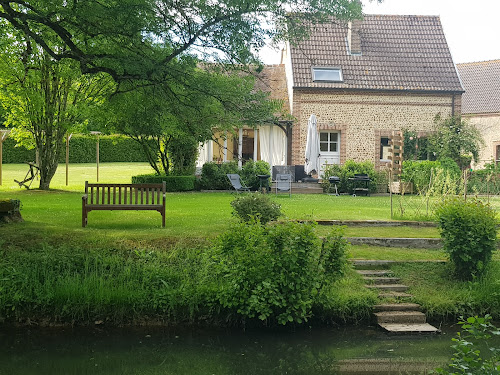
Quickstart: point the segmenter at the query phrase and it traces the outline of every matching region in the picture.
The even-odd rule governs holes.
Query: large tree
[[[359,0],[202,0],[0,0],[0,17],[12,25],[27,42],[39,45],[55,60],[71,59],[77,62],[83,73],[107,72],[119,83],[140,80],[160,82],[178,73],[170,65],[178,58],[187,54],[194,54],[204,59],[219,60],[241,63],[255,62],[258,50],[269,40],[293,39],[303,37],[313,24],[327,21],[331,15],[341,19],[361,17],[361,4]],[[25,50],[29,54],[29,44]]]
[[[34,146],[39,153],[40,189],[49,189],[52,178],[55,174],[60,156],[64,148],[64,138],[68,132],[82,128],[89,117],[89,111],[97,105],[101,104],[105,95],[113,90],[114,84],[110,77],[102,73],[91,75],[82,75],[75,67],[75,62],[70,60],[56,61],[49,56],[44,50],[35,46],[33,51],[23,59],[19,59],[19,46],[12,38],[10,46],[2,42],[0,56],[0,104],[6,111],[6,124],[13,127],[12,135],[19,143],[29,147]]]
[[[33,56],[43,51],[44,60],[49,68],[76,66],[83,75],[95,74],[108,75],[115,80],[115,95],[145,89],[140,95],[148,95],[147,90],[157,88],[171,100],[167,113],[168,119],[161,122],[168,125],[171,133],[181,129],[185,132],[193,122],[186,114],[193,97],[201,95],[206,98],[197,109],[207,115],[207,110],[224,102],[214,97],[213,93],[207,93],[206,86],[195,85],[200,72],[189,67],[194,57],[205,61],[247,65],[257,61],[258,50],[268,41],[303,38],[314,24],[329,21],[330,15],[342,19],[361,17],[361,4],[359,0],[168,0],[0,0],[0,43],[13,45],[19,48],[18,59],[25,64],[34,60]],[[41,187],[48,188],[58,150],[56,144],[63,134],[58,129],[55,144],[40,136],[36,143],[42,163],[50,166],[44,173],[45,177]],[[52,91],[48,94],[61,98],[64,104],[65,93]],[[54,128],[47,127],[42,134],[52,136]],[[255,98],[248,98],[250,104],[255,103]],[[52,72],[45,76],[50,81]],[[233,117],[238,111],[229,111]],[[60,90],[65,84],[58,84]],[[48,163],[42,160],[49,157]]]

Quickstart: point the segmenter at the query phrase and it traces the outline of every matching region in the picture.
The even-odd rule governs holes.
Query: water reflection
[[[402,362],[424,363],[424,367],[431,368],[446,361],[451,356],[450,341],[458,328],[444,328],[444,335],[413,337],[390,337],[375,328],[348,327],[339,329],[327,328],[295,331],[273,330],[231,331],[162,329],[158,328],[124,329],[0,329],[0,375],[86,374],[99,375],[129,374],[148,375],[164,374],[187,375],[227,374],[234,375],[285,374],[337,374],[341,368],[343,373],[356,373],[356,366],[373,366],[374,372],[377,363]]]

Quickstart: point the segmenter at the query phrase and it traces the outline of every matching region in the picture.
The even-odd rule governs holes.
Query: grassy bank
[[[0,317],[5,323],[54,324],[92,324],[96,322],[113,325],[142,324],[181,324],[239,325],[242,321],[237,313],[218,304],[215,295],[220,282],[208,266],[205,246],[193,247],[175,245],[168,250],[144,248],[122,244],[114,247],[100,247],[97,241],[84,247],[76,245],[38,245],[22,249],[4,245],[1,250],[0,271]],[[313,307],[313,319],[322,321],[355,322],[370,317],[371,306],[375,301],[375,294],[363,287],[363,280],[352,270],[348,270],[345,277],[330,284],[320,292]]]
[[[213,298],[219,282],[207,267],[206,252],[217,235],[227,230],[233,221],[230,203],[236,195],[225,192],[215,193],[167,193],[167,228],[161,228],[161,216],[155,212],[92,212],[89,216],[89,226],[81,229],[81,198],[84,180],[93,180],[96,166],[90,165],[70,166],[70,186],[64,186],[64,169],[58,171],[52,191],[25,190],[7,183],[0,187],[0,198],[21,199],[24,222],[0,226],[0,318],[7,322],[58,324],[83,324],[101,322],[114,325],[152,323],[172,324],[179,323],[240,324],[241,320],[235,312],[221,307]],[[493,255],[494,265],[483,281],[472,283],[458,283],[451,278],[445,265],[400,265],[394,269],[411,288],[416,300],[435,318],[454,318],[458,315],[489,313],[499,319],[500,254],[497,250]],[[291,199],[287,196],[272,196],[281,206],[287,220],[390,220],[389,197],[380,196],[364,197],[292,194]],[[312,307],[313,320],[324,322],[354,322],[370,319],[372,305],[376,302],[375,293],[364,288],[364,281],[350,269],[343,278],[322,287]],[[352,246],[349,251],[352,258],[371,259],[388,259],[405,261],[446,259],[445,254],[439,250],[388,248],[368,246]],[[351,237],[438,237],[437,228],[387,227],[350,227],[344,235]],[[131,174],[147,173],[147,164],[115,163],[100,166],[101,181],[129,183]],[[22,168],[7,165],[3,181],[18,177]],[[318,225],[314,230],[318,236],[325,236],[330,228]]]
[[[452,275],[452,270],[450,264],[434,263],[409,263],[401,264],[391,267],[396,276],[401,278],[402,283],[410,287],[409,292],[414,295],[414,301],[422,305],[424,310],[431,319],[446,319],[450,320],[460,316],[467,316],[491,314],[495,320],[500,319],[500,261],[496,250],[495,258],[488,270],[480,280],[472,281],[457,281]]]

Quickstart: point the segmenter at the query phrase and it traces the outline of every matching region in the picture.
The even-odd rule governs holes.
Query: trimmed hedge
[[[196,177],[194,176],[171,176],[151,174],[147,174],[145,175],[140,175],[132,176],[132,183],[162,183],[164,180],[166,183],[166,191],[171,192],[190,191],[194,190]]]
[[[30,162],[34,162],[36,158],[34,149],[29,150],[24,147],[15,147],[16,141],[12,138],[8,138],[4,141],[2,150],[3,152],[3,164],[21,163]]]
[[[130,138],[122,135],[101,135],[99,138],[99,156],[100,162],[147,162],[147,159],[140,145]],[[89,135],[73,135],[70,141],[69,158],[69,163],[92,163],[96,161],[96,137]],[[35,150],[28,150],[24,147],[15,147],[16,141],[9,137],[3,144],[3,163],[7,164],[12,163],[22,163],[35,160]],[[63,152],[59,161],[61,163],[65,162],[65,152]]]
[[[336,176],[340,178],[340,182],[338,185],[339,192],[352,194],[354,187],[363,187],[365,186],[351,180],[355,174],[367,174],[371,180],[368,185],[370,192],[374,193],[377,189],[377,184],[380,179],[381,181],[380,172],[375,171],[374,164],[368,161],[360,162],[356,162],[352,160],[348,160],[342,165],[338,165],[334,164],[325,166],[323,175],[321,177],[323,181],[322,186],[325,191],[331,188],[329,181],[329,177]]]

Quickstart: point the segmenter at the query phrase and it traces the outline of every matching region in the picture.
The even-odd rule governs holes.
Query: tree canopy
[[[361,3],[356,0],[120,0],[0,0],[0,18],[12,25],[25,44],[25,55],[30,54],[34,44],[41,46],[53,60],[71,59],[78,63],[82,73],[107,72],[119,83],[132,80],[162,81],[170,76],[176,76],[170,64],[176,59],[189,54],[198,56],[203,60],[211,60],[245,64],[257,61],[256,52],[269,40],[286,40],[304,37],[305,31],[315,23],[325,22],[332,15],[340,19],[361,17]]]
[[[471,160],[478,161],[480,148],[485,143],[478,129],[460,117],[456,116],[443,119],[437,115],[435,119],[436,126],[436,130],[429,139],[430,143],[430,149],[438,159],[449,158],[453,159],[461,169],[469,167]]]
[[[185,72],[182,84],[174,84],[168,83],[138,88],[132,91],[113,96],[103,109],[107,120],[107,131],[114,130],[127,135],[141,144],[153,169],[158,173],[179,173],[183,169],[171,163],[173,158],[182,155],[185,151],[196,159],[196,151],[199,143],[212,138],[213,130],[230,130],[244,125],[255,126],[265,123],[276,123],[281,116],[282,102],[268,99],[267,93],[254,90],[254,75],[243,75],[237,71],[232,72],[213,70],[209,65],[200,68],[195,65],[183,65]],[[194,145],[194,150],[190,146]]]
[[[40,187],[48,189],[51,177],[55,171],[63,137],[69,128],[102,112],[87,110],[100,101],[95,80],[113,79],[111,98],[109,108],[117,114],[112,121],[124,132],[138,140],[155,134],[160,136],[157,148],[164,172],[169,170],[168,159],[162,160],[169,137],[193,136],[193,142],[209,139],[211,127],[254,125],[263,121],[272,121],[275,104],[264,95],[253,91],[249,78],[200,68],[199,62],[242,67],[258,62],[257,54],[267,41],[296,40],[304,37],[314,24],[330,21],[330,15],[342,20],[361,17],[361,4],[359,0],[58,0],[0,0],[0,46],[5,64],[2,74],[3,105],[9,110],[7,122],[31,133],[40,156],[42,180]],[[4,73],[12,67],[6,61],[13,61],[14,73]],[[15,112],[23,114],[18,119]],[[88,94],[85,99],[82,90]]]

